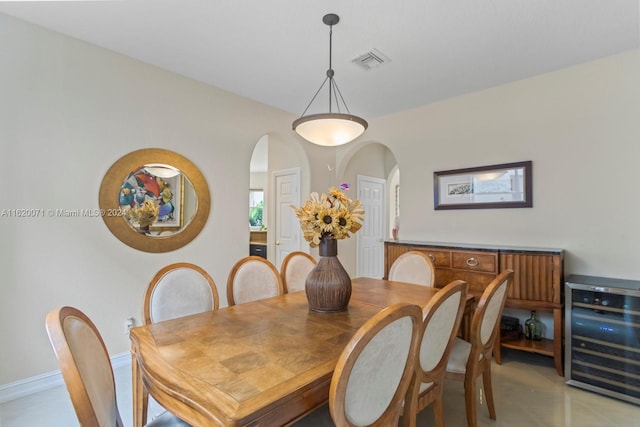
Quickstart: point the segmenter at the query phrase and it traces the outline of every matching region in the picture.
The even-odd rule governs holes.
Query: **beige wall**
[[[60,305],[75,305],[90,315],[102,333],[112,355],[128,351],[129,339],[123,332],[127,315],[139,320],[145,287],[156,271],[166,264],[185,260],[200,265],[210,273],[219,287],[222,305],[226,305],[226,277],[232,265],[248,253],[247,205],[249,184],[249,163],[254,145],[263,134],[276,134],[280,143],[299,147],[289,128],[294,116],[75,40],[39,28],[0,14],[0,37],[3,46],[0,61],[0,176],[5,185],[0,200],[0,210],[22,208],[53,209],[86,209],[98,207],[98,189],[104,173],[120,156],[142,147],[159,147],[179,152],[195,163],[207,179],[211,195],[211,213],[203,231],[192,243],[176,251],[159,254],[144,253],[128,247],[111,235],[101,218],[30,218],[0,217],[0,270],[2,274],[0,289],[0,385],[58,369],[45,332],[44,319],[48,311]],[[280,157],[280,167],[299,166],[286,163],[287,156]]]
[[[349,166],[355,152],[372,141],[388,146],[402,170],[402,239],[505,244],[566,248],[568,272],[640,279],[638,256],[640,199],[636,188],[637,162],[640,155],[640,83],[640,53],[634,52],[370,121],[370,127],[362,141],[334,151],[297,141],[290,132],[291,115],[80,42],[0,15],[0,72],[0,177],[5,184],[0,201],[0,208],[75,209],[96,208],[100,182],[108,167],[123,154],[144,147],[160,147],[180,152],[200,167],[211,188],[212,209],[204,230],[191,244],[168,254],[148,254],[129,248],[113,237],[99,218],[27,218],[0,217],[0,269],[3,273],[0,288],[0,385],[58,369],[44,330],[44,315],[58,305],[75,305],[88,313],[101,331],[112,355],[128,351],[128,338],[123,334],[124,320],[131,315],[140,320],[142,298],[147,282],[160,267],[171,262],[188,261],[201,265],[215,278],[226,306],[224,287],[230,267],[247,252],[248,234],[246,215],[249,163],[254,144],[265,134],[282,150],[275,169],[297,167],[304,156],[302,197],[310,191],[321,191],[359,172]],[[532,159],[534,178],[534,207],[530,209],[456,211],[433,211],[432,171]],[[352,239],[345,247],[344,263],[350,273],[355,271]],[[247,246],[228,243],[247,242]]]
[[[640,199],[637,182],[640,151],[640,52],[635,51],[382,118],[372,122],[367,138],[385,143],[395,155],[401,172],[401,238],[405,239],[564,248],[567,252],[565,266],[567,272],[635,279],[640,279],[640,263],[636,261],[640,251]],[[527,209],[433,211],[433,171],[521,161],[533,160],[533,208]]]

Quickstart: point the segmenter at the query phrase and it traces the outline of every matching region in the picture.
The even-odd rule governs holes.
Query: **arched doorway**
[[[249,234],[254,237],[259,236],[265,245],[266,258],[279,268],[283,257],[288,253],[295,250],[309,251],[308,245],[302,240],[300,228],[293,211],[289,208],[290,204],[300,204],[300,200],[309,190],[309,173],[310,167],[307,154],[298,141],[276,133],[271,133],[263,136],[257,141],[251,158],[250,177],[250,194],[254,191],[262,191],[263,197],[263,205],[261,230],[255,233],[251,229]],[[283,189],[283,182],[287,188]]]
[[[367,199],[369,206],[365,208],[365,226],[351,239],[347,239],[340,243],[340,257],[341,261],[349,273],[356,276],[384,277],[384,240],[391,238],[391,230],[395,222],[391,216],[395,219],[395,211],[392,207],[391,189],[398,181],[393,181],[394,171],[398,169],[395,157],[391,151],[386,145],[375,142],[367,142],[352,147],[344,156],[338,166],[337,176],[351,185],[349,198]],[[367,184],[361,187],[358,183],[359,176]],[[383,192],[376,195],[370,194],[373,190]],[[385,184],[381,186],[376,184],[377,181]],[[366,209],[375,209],[368,213]],[[378,199],[381,203],[378,210]]]

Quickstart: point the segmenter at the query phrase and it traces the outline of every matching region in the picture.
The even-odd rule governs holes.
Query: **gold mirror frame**
[[[121,241],[131,247],[142,251],[155,253],[168,252],[183,247],[194,239],[201,231],[208,218],[210,207],[210,194],[206,180],[196,165],[182,155],[168,150],[156,148],[149,148],[135,151],[125,155],[116,161],[104,175],[99,192],[99,207],[105,213],[102,217],[106,225],[113,235]],[[197,203],[195,215],[181,231],[167,236],[149,236],[140,233],[130,226],[125,218],[117,214],[120,210],[118,199],[118,195],[124,179],[133,171],[143,165],[152,163],[165,164],[177,168],[191,183],[196,196]]]

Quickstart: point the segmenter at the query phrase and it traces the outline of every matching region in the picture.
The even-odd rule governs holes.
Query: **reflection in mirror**
[[[122,183],[118,196],[118,202],[124,217],[132,228],[140,232],[152,236],[165,236],[178,233],[189,224],[197,208],[197,202],[191,182],[180,170],[172,166],[163,164],[147,164],[131,172]]]
[[[185,157],[172,151],[158,148],[145,148],[126,154],[115,162],[104,175],[99,191],[99,206],[105,214],[101,217],[110,231],[121,241],[131,247],[146,252],[167,252],[183,247],[194,239],[200,232],[206,223],[210,209],[210,197],[208,184],[198,167]]]

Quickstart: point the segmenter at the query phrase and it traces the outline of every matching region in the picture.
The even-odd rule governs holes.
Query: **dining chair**
[[[436,427],[444,427],[444,412],[443,397],[445,374],[450,352],[464,313],[468,288],[468,284],[460,279],[450,283],[440,290],[436,294],[423,309],[423,323],[416,370],[408,389],[404,404],[403,423],[404,427],[415,427],[417,414],[432,403]]]
[[[238,261],[233,267],[229,274],[227,282],[227,291],[228,305],[231,306],[280,295],[284,295],[284,289],[282,279],[275,266],[269,260],[256,256],[248,256]]]
[[[194,314],[219,309],[219,298],[216,285],[210,275],[204,269],[194,264],[181,262],[168,265],[158,271],[148,285],[145,295],[143,309],[144,323],[149,324]]]
[[[397,425],[402,411],[402,403],[415,368],[422,321],[422,311],[418,305],[398,303],[382,310],[366,322],[349,341],[339,358],[330,383],[329,402],[330,415],[336,426],[385,426]]]
[[[305,281],[310,271],[314,268],[317,263],[316,259],[306,252],[299,251],[295,251],[288,254],[283,260],[280,271],[281,276],[285,293],[288,293],[303,290],[305,289]]]
[[[170,264],[160,269],[154,276],[147,287],[143,305],[143,316],[145,325],[203,312],[219,309],[219,298],[216,285],[211,276],[202,268],[192,263],[180,262]],[[143,390],[143,407],[148,408],[148,392]]]
[[[82,312],[75,308],[66,306],[50,311],[46,318],[46,330],[60,367],[64,381],[80,425],[94,427],[124,427],[117,404],[115,382],[112,367],[106,347],[100,334],[93,322]],[[148,427],[171,426],[189,426],[184,422],[168,412],[146,424]]]
[[[405,282],[429,286],[433,286],[435,278],[435,268],[431,259],[426,255],[419,251],[409,251],[400,255],[393,263],[390,268],[388,276],[388,280]]]
[[[446,378],[464,381],[465,401],[467,423],[469,427],[477,427],[476,390],[477,377],[482,375],[482,383],[490,418],[496,420],[496,415],[492,389],[491,374],[491,360],[495,341],[499,335],[499,329],[500,321],[506,300],[508,290],[513,280],[514,271],[508,269],[499,274],[484,290],[471,321],[470,342],[456,337],[450,355],[446,370]]]

